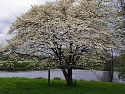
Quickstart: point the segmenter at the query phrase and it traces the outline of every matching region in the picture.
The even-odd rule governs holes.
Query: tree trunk
[[[110,72],[109,70],[110,73],[109,82],[112,82],[113,80],[114,68],[113,60],[112,62],[111,60],[110,67]]]
[[[113,66],[114,68],[113,63],[111,60],[107,62],[105,66],[104,71],[107,71],[107,74],[103,76],[107,77],[104,79],[108,81],[108,82],[112,82],[113,80],[113,74],[114,70]]]
[[[69,86],[73,85],[72,74],[72,67],[68,68],[67,72],[63,67],[62,69],[64,76],[66,80],[67,85]]]
[[[66,80],[66,81],[68,85],[68,75],[65,69],[63,68],[61,68],[64,76]]]
[[[73,84],[72,75],[72,67],[71,67],[69,68],[68,69],[68,85],[72,85]]]
[[[111,56],[110,67],[110,76],[109,81],[112,82],[113,80],[114,68],[113,55],[113,49],[111,49],[112,57]]]

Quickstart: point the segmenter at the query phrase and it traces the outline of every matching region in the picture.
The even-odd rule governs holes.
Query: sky
[[[15,22],[16,18],[27,12],[31,7],[32,4],[32,6],[35,5],[40,5],[45,3],[46,2],[52,2],[56,0],[0,0],[0,44],[3,43],[3,44],[7,44],[6,40],[11,38],[13,36],[9,35],[8,36],[8,31],[11,24]]]

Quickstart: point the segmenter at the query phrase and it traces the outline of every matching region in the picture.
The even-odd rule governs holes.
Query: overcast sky
[[[1,0],[0,1],[0,43],[2,43],[6,44],[6,39],[8,39],[12,37],[8,35],[7,36],[8,29],[9,31],[9,27],[16,19],[16,18],[22,14],[23,14],[28,11],[31,7],[31,5],[39,5],[43,4],[47,1],[47,2],[54,1],[56,0]]]

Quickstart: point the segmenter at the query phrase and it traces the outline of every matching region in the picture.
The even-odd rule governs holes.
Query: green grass
[[[112,83],[104,82],[88,81],[75,81],[76,85],[68,87],[68,86],[64,84],[66,84],[64,80],[51,80],[51,85],[49,86],[47,86],[47,80],[45,79],[34,79],[18,78],[0,78],[0,94],[125,94],[125,84]]]

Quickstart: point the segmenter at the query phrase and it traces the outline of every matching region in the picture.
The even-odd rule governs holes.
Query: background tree
[[[119,35],[122,39],[122,44],[125,50],[125,0],[117,0],[117,6],[120,12],[120,16],[122,19],[119,30]],[[124,73],[125,75],[125,68],[124,67],[125,63],[125,59],[124,61],[125,57],[125,51],[122,51],[122,52],[118,57],[116,61],[119,65],[118,64],[120,71],[119,75],[120,79],[121,77],[125,78]]]
[[[88,56],[88,54],[92,54],[93,56],[98,55],[103,55],[105,54],[105,50],[109,50],[112,48],[117,48],[120,44],[119,40],[113,36],[113,31],[117,28],[113,28],[118,24],[120,20],[117,12],[114,7],[114,4],[108,0],[58,0],[58,1],[51,3],[47,3],[43,5],[37,6],[33,6],[28,12],[17,18],[17,20],[12,25],[9,32],[10,34],[14,33],[15,35],[12,39],[8,40],[8,46],[7,46],[12,52],[12,48],[13,49],[15,53],[25,54],[36,55],[36,56],[47,55],[45,56],[51,55],[55,56],[55,57],[61,68],[66,79],[66,81],[68,85],[72,85],[73,84],[72,77],[72,69],[74,65],[78,62],[81,56]]]
[[[122,19],[121,23],[122,22],[123,23],[119,26],[121,26],[120,29],[121,30],[120,34],[123,39],[122,42],[123,45],[125,45],[125,31],[124,33],[125,29],[125,0],[116,0],[118,1],[118,5],[117,5],[119,9],[121,15],[120,15]]]
[[[5,48],[4,44],[1,43],[0,46],[0,61],[4,61],[8,59],[8,56],[4,54]]]

